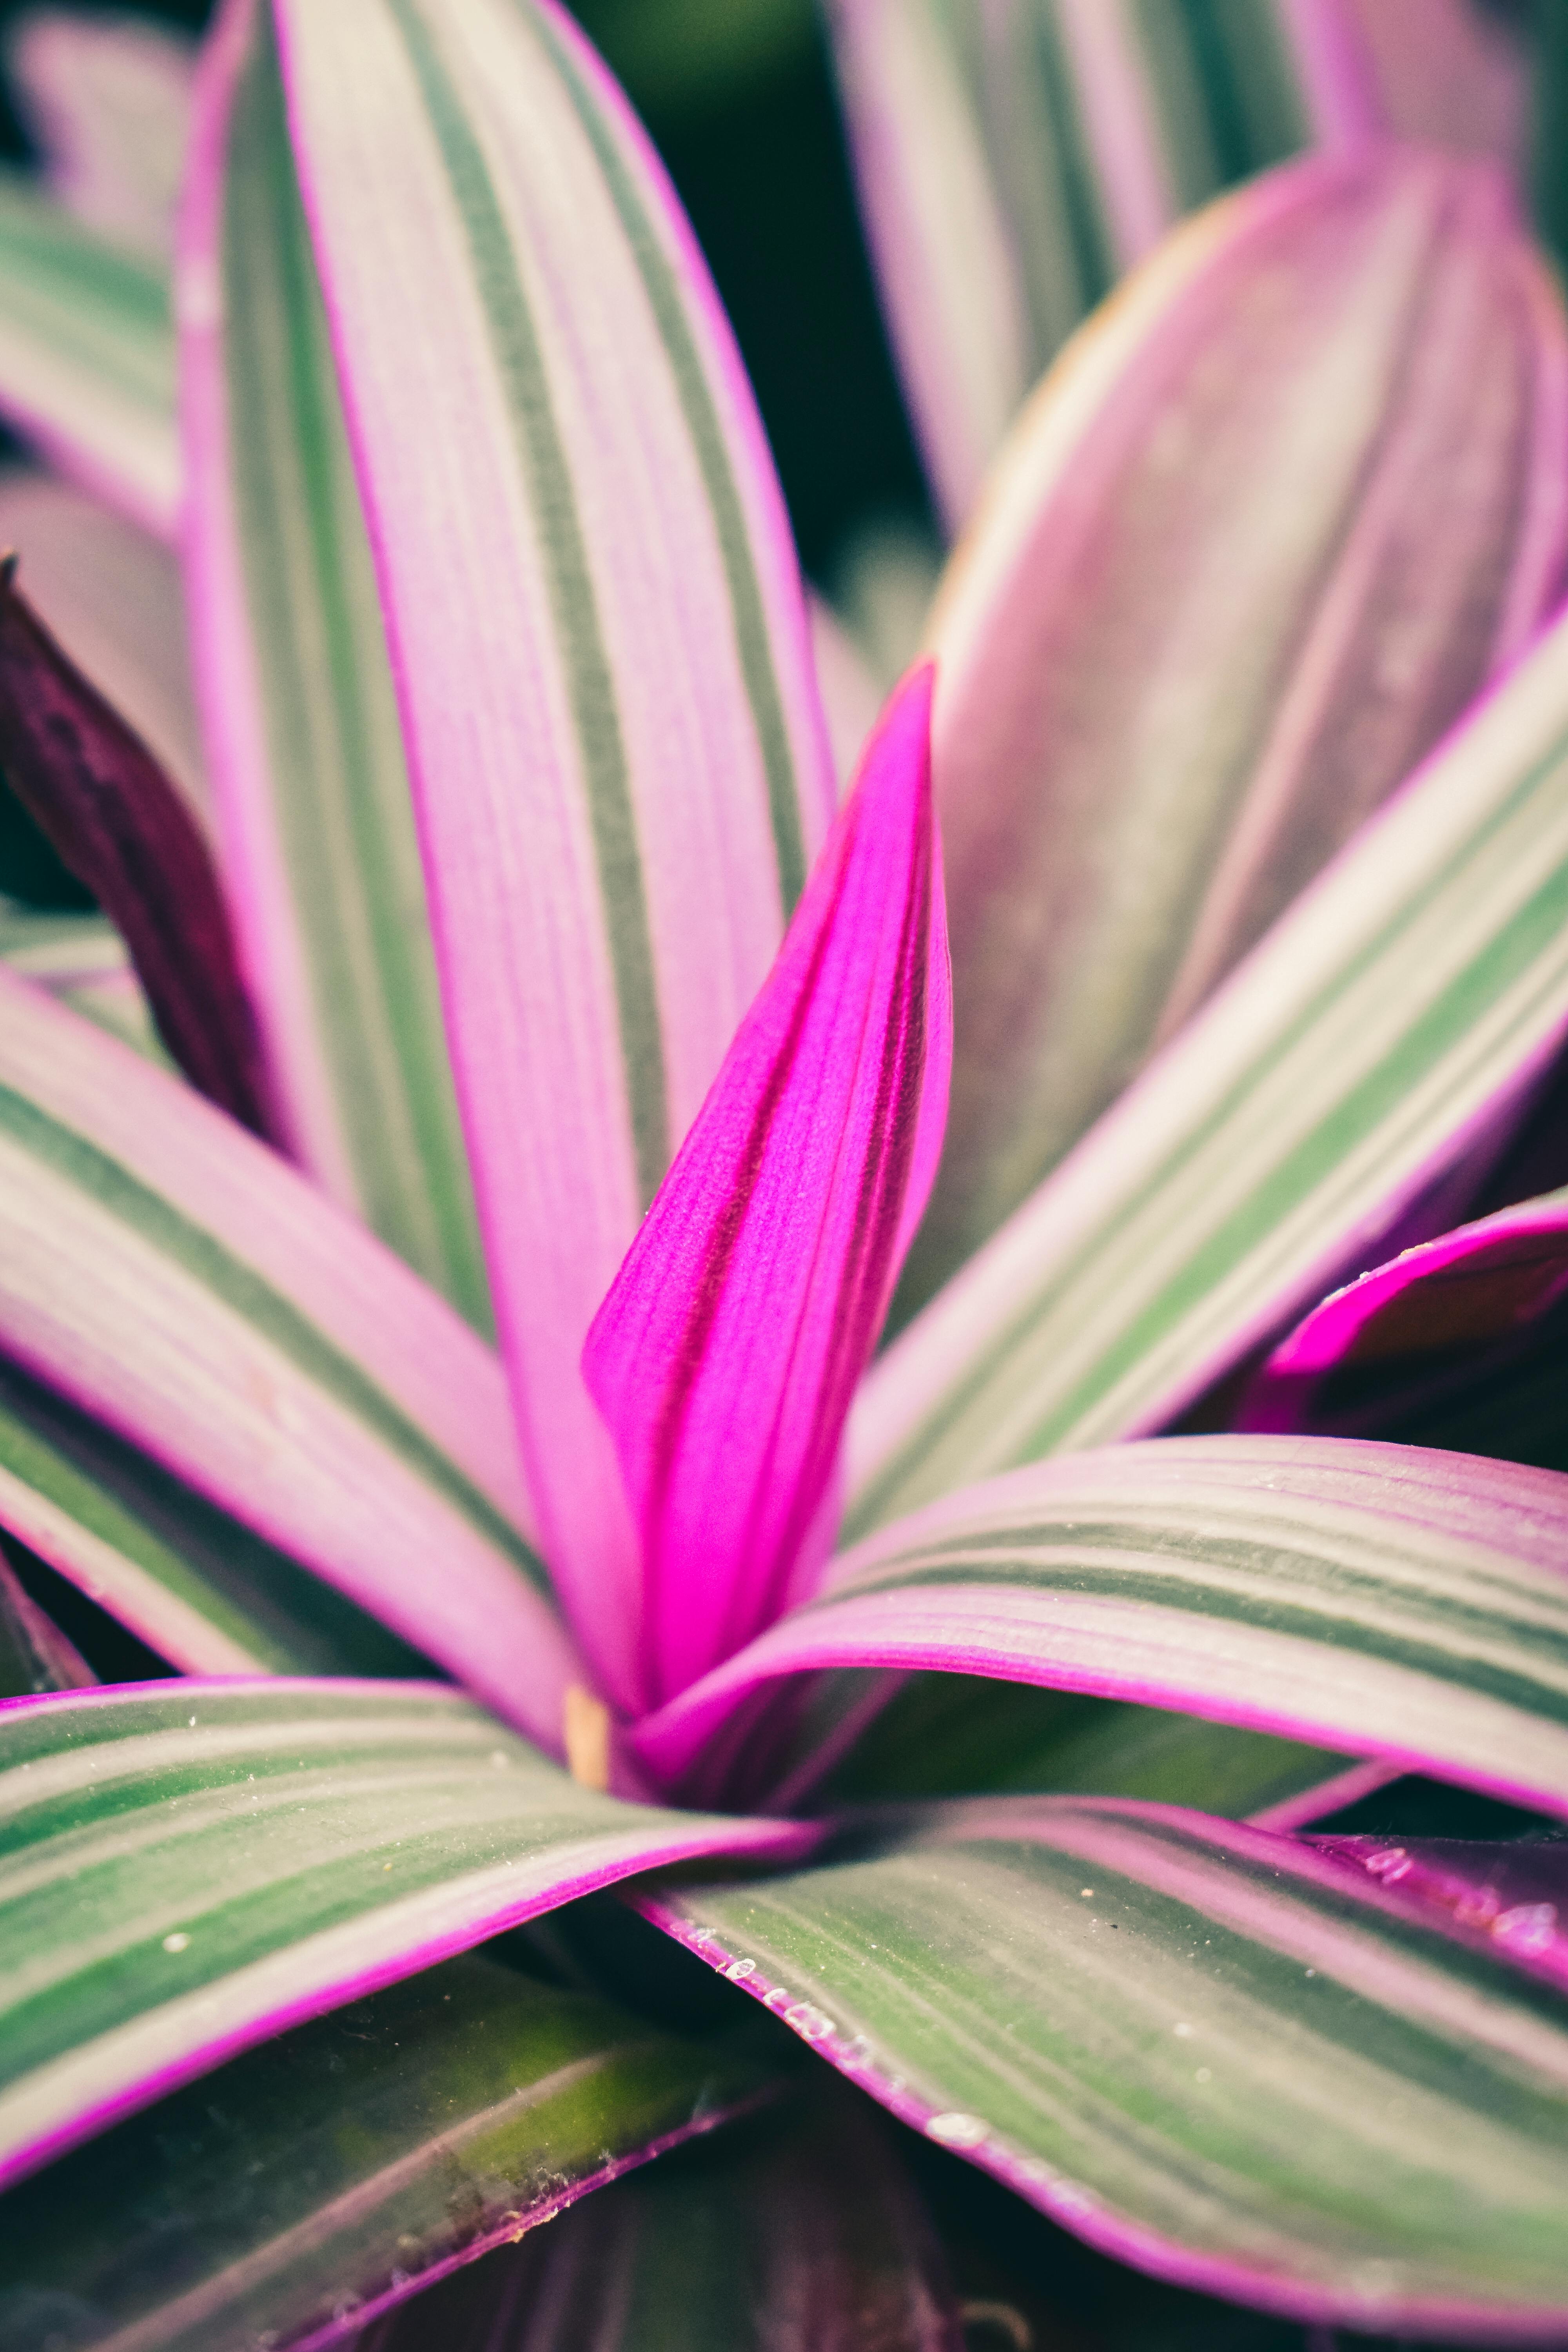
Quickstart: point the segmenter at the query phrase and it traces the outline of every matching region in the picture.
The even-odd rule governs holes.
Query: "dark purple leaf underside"
[[[69,871],[89,890],[123,935],[164,1045],[194,1087],[260,1136],[272,1132],[267,1077],[252,1010],[241,980],[229,916],[214,863],[193,815],[146,746],[69,659],[17,589],[14,556],[0,570],[0,771]]]

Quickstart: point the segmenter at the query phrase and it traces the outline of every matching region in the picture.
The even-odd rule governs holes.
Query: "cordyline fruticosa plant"
[[[130,983],[86,960],[97,919],[8,919],[0,999],[0,1502],[12,1690],[0,1716],[0,2343],[30,2347],[954,2347],[963,2322],[889,2112],[1110,2257],[1308,2326],[1543,2344],[1568,2332],[1568,1964],[1560,1844],[1459,1842],[1306,1832],[1397,1773],[1568,1818],[1568,1481],[1553,1363],[1568,1259],[1558,1053],[1568,1024],[1568,635],[1550,620],[1568,555],[1568,332],[1498,170],[1313,115],[1350,88],[1350,21],[1326,6],[1259,13],[1309,42],[1290,161],[1177,228],[1065,353],[1015,426],[945,580],[927,637],[837,806],[791,540],[745,381],[688,227],[633,117],[580,34],[547,0],[227,0],[198,65],[174,266],[180,435],[174,436],[155,171],[140,183],[148,259],[84,226],[81,188],[0,190],[0,389],[56,464],[182,546],[212,815],[185,801],[163,554],[105,509],[37,478],[4,493],[21,564],[0,583],[0,757],[12,791],[125,937],[176,1074],[105,1031]],[[1159,175],[1127,100],[1155,86],[1121,16],[1062,5],[1035,27],[1065,48],[1108,217]],[[22,62],[67,160],[84,89],[181,100],[167,55],[35,26]],[[878,58],[887,10],[836,11],[868,187],[881,125],[952,122],[959,87]],[[38,1605],[68,1578],[179,1672],[99,1688]],[[655,1952],[726,2006],[700,2032],[637,2011]],[[879,218],[908,328],[930,214],[898,215],[896,174]],[[721,2125],[706,2165],[664,2151]],[[1036,128],[1079,120],[1052,83]]]

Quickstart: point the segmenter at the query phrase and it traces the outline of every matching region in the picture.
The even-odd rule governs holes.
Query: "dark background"
[[[805,569],[820,580],[831,574],[835,551],[858,525],[891,518],[927,520],[926,497],[882,331],[856,211],[826,47],[815,0],[583,0],[574,11],[624,82],[679,186],[736,330],[773,446]],[[135,11],[198,31],[210,15],[210,0],[162,0]],[[0,152],[25,154],[26,140],[0,99]],[[0,26],[21,11],[26,0],[0,0]]]

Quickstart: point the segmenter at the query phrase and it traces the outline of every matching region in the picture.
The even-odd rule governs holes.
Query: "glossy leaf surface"
[[[247,2053],[11,2190],[0,2206],[0,2332],[56,2327],[77,2352],[100,2344],[152,2352],[250,2352],[263,2333],[277,2349],[336,2341],[375,2309],[402,2303],[431,2276],[558,2214],[565,2203],[665,2147],[710,2126],[768,2084],[767,2072],[738,2051],[687,2044],[590,1997],[549,1990],[487,1955],[471,1955],[348,2005]]]
[[[924,1207],[942,1143],[952,1049],[952,1018],[940,856],[931,811],[929,738],[931,673],[917,671],[889,704],[769,973],[588,1334],[584,1373],[613,1435],[642,1539],[644,1694],[654,1703],[672,1696],[768,1624],[810,1581],[831,1538],[832,1482],[844,1417],[881,1324],[897,1270]]]
[[[274,1124],[269,1085],[249,1000],[241,979],[226,902],[203,833],[185,801],[133,730],[63,651],[16,583],[14,561],[0,566],[0,755],[6,782],[71,873],[83,884],[124,937],[150,1009],[169,1052],[196,1088],[255,1133],[268,1137]]]
[[[174,341],[166,272],[87,229],[21,177],[8,173],[0,183],[0,413],[62,471],[159,536],[172,536],[179,497],[180,467],[174,420]]]
[[[1244,1352],[1357,1265],[1377,1259],[1377,1236],[1519,1102],[1550,1057],[1568,1018],[1568,631],[1558,624],[1354,840],[1061,1167],[870,1370],[850,1423],[850,1528],[862,1529],[981,1475],[1061,1449],[1093,1444],[1161,1427]]]
[[[405,754],[376,587],[322,303],[290,153],[268,8],[240,0],[226,11],[203,64],[180,257],[182,412],[191,495],[186,547],[195,656],[231,898],[294,1148],[306,1165],[483,1329],[490,1317],[471,1188],[449,1067]]]
[[[308,1565],[552,1746],[558,1738],[562,1687],[577,1673],[526,1534],[526,1508],[500,1366],[474,1333],[376,1241],[273,1154],[195,1096],[0,970],[0,1321],[7,1355],[270,1543]]]
[[[1516,1962],[1568,1991],[1568,1843],[1560,1835],[1499,1844],[1458,1838],[1399,1841],[1385,1837],[1326,1834],[1312,1838],[1312,1850],[1373,1880],[1397,1906],[1417,1916],[1436,1917],[1492,1942]]]
[[[645,139],[580,36],[551,5],[352,0],[328,10],[287,0],[278,12],[290,121],[371,528],[426,854],[447,1014],[496,1298],[546,1551],[607,1697],[633,1700],[637,1552],[609,1444],[579,1371],[585,1331],[773,955],[833,805],[834,790],[788,527],[737,357],[689,232]]]
[[[1352,1753],[1385,1757],[1568,1815],[1568,1477],[1510,1465],[1340,1440],[1179,1438],[1067,1458],[955,1496],[834,1561],[822,1591],[636,1731],[636,1751],[669,1786],[696,1768],[721,1727],[772,1677],[827,1667],[950,1667],[1175,1708]]]
[[[949,1148],[906,1289],[907,1312],[988,1236],[1430,747],[1550,609],[1568,546],[1568,344],[1560,302],[1491,168],[1396,150],[1273,173],[1184,229],[1063,360],[1029,406],[942,590],[926,635],[940,670],[932,756],[949,874],[959,1045]],[[1439,509],[1427,493],[1435,471],[1455,486]]]
[[[799,1852],[811,1836],[791,1825],[717,1819],[622,1804],[582,1789],[468,1698],[435,1685],[279,1680],[157,1685],[10,1703],[0,1714],[0,1870],[7,1990],[0,2026],[0,2180],[9,2180],[278,2030],[412,1974],[527,1917],[654,1863],[710,1853]]]
[[[685,2352],[958,2352],[962,2338],[929,2224],[893,2147],[861,2103],[821,2095],[638,2174],[517,2247],[464,2273],[360,2340],[356,2352],[413,2352],[437,2339],[450,2352],[663,2352],[675,2326]]]
[[[1091,2242],[1155,2273],[1297,2317],[1410,2336],[1558,2342],[1568,2301],[1560,2190],[1568,2140],[1568,2013],[1559,1994],[1510,1968],[1500,1953],[1415,1926],[1374,1888],[1294,1841],[1165,1807],[1026,1799],[872,1817],[858,1852],[833,1865],[745,1886],[689,1888],[638,1898],[638,1907],[776,2012],[818,2052],[931,2138],[971,2158]]]

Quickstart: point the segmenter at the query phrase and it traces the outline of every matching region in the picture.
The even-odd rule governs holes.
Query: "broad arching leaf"
[[[190,488],[185,543],[195,660],[230,896],[282,1111],[298,1157],[483,1330],[490,1327],[488,1289],[444,1030],[404,748],[373,564],[288,133],[268,5],[237,0],[222,14],[203,61],[180,251],[182,418]]]
[[[1553,2344],[1568,2322],[1568,2243],[1562,2230],[1562,2183],[1568,2155],[1568,2016],[1560,1993],[1521,1972],[1484,1941],[1415,1925],[1376,1888],[1295,1841],[1166,1807],[1027,1799],[873,1816],[837,1863],[752,1885],[685,1888],[637,1898],[643,1912],[749,1992],[893,2112],[984,2168],[1092,2243],[1143,2269],[1294,2318],[1401,2335]]]
[[[1021,420],[940,592],[926,636],[939,669],[932,760],[948,863],[957,1032],[952,1125],[930,1215],[903,1287],[906,1315],[990,1235],[1452,723],[1552,609],[1568,544],[1568,325],[1506,184],[1491,166],[1395,149],[1275,171],[1203,215],[1166,245],[1047,378]],[[1435,473],[1453,486],[1439,506],[1429,496]]]
[[[13,1702],[0,1707],[0,1935],[5,1990],[0,2014],[0,2182],[8,2182],[268,2034],[411,1975],[535,1914],[656,1863],[716,1853],[792,1854],[810,1846],[814,1833],[789,1823],[713,1818],[625,1804],[584,1790],[469,1699],[432,1684],[278,1680],[170,1683]]]
[[[675,2328],[682,2352],[957,2352],[963,2340],[934,2236],[890,2138],[861,2101],[818,2093],[637,2175],[575,2210],[562,2223],[464,2273],[360,2340],[355,2352],[421,2352],[435,2341],[453,2352],[665,2352]]]
[[[3,970],[0,976],[0,1326],[5,1355],[270,1543],[331,1582],[551,1747],[559,1737],[562,1688],[578,1674],[528,1533],[528,1510],[500,1365],[480,1339],[383,1245],[278,1157],[196,1096]]]
[[[952,1668],[1173,1708],[1444,1775],[1568,1817],[1568,1476],[1434,1452],[1317,1438],[1179,1438],[1072,1456],[957,1494],[870,1539],[830,1566],[818,1594],[635,1730],[635,1752],[667,1787],[696,1775],[726,1728],[773,1678],[832,1667]],[[831,1719],[815,1727],[825,1760],[835,1755]]]
[[[1080,1145],[871,1370],[850,1423],[850,1528],[858,1532],[977,1477],[1029,1459],[1160,1428],[1242,1354],[1378,1252],[1377,1240],[1476,1140],[1512,1116],[1568,1024],[1568,625],[1558,623],[1354,840]]]
[[[425,850],[446,1010],[497,1305],[545,1549],[608,1698],[635,1698],[636,1547],[611,1449],[578,1368],[588,1324],[773,954],[833,805],[834,791],[788,527],[735,352],[690,235],[656,159],[601,66],[549,0],[342,0],[329,9],[283,0],[277,13],[290,121],[374,547]]]
[[[685,2042],[591,1997],[552,1990],[484,1953],[445,1963],[272,2039],[103,2134],[0,2200],[0,2337],[68,2325],[75,2347],[132,2343],[142,2352],[252,2352],[262,2334],[278,2348],[337,2339],[378,2311],[400,2305],[430,2279],[558,2216],[564,2206],[650,2156],[709,2129],[771,2087],[771,2070],[740,2047]]]

